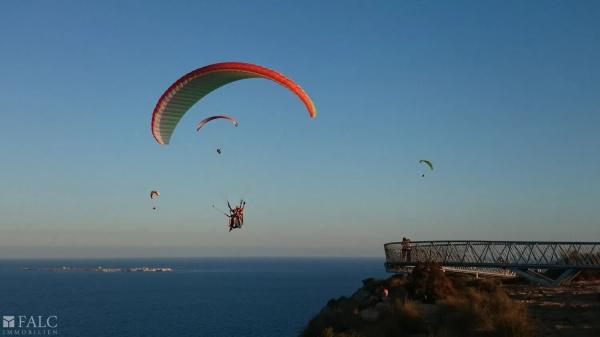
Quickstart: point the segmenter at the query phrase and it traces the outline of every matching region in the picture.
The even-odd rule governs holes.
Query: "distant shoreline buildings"
[[[146,266],[136,267],[122,268],[104,267],[100,266],[96,267],[77,267],[61,266],[59,267],[45,267],[37,268],[24,267],[20,269],[23,271],[52,272],[100,272],[104,273],[127,272],[172,272],[174,268],[168,267],[150,267]]]

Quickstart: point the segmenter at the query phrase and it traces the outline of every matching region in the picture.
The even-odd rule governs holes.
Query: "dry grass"
[[[332,327],[329,327],[324,329],[321,333],[321,337],[363,337],[353,332],[343,333],[345,332],[337,333],[336,333]]]
[[[326,309],[312,319],[302,333],[301,336],[307,337],[312,336],[321,336],[324,331],[329,328],[334,329],[331,331],[344,332],[350,332],[359,328],[362,323],[358,314],[358,303],[348,298],[342,297],[336,300],[330,300],[327,305]]]
[[[600,280],[600,270],[594,269],[591,269],[587,270],[583,270],[575,279],[575,281],[595,281]]]
[[[442,331],[441,335],[450,336],[477,336],[512,337],[526,337],[533,336],[531,321],[528,316],[526,307],[521,303],[513,301],[497,283],[488,281],[478,281],[459,291],[460,295],[449,297],[440,302],[438,314],[437,330]]]
[[[421,314],[418,310],[413,301],[396,301],[393,306],[393,311],[392,320],[396,322],[403,332],[412,333],[426,332],[427,330],[423,318]]]
[[[393,306],[393,311],[397,316],[407,320],[416,320],[420,318],[420,314],[413,301],[406,301],[402,302],[400,301],[396,301]]]
[[[422,316],[415,305],[412,301],[403,301],[397,300],[392,304],[392,308],[389,314],[382,317],[379,321],[374,324],[365,325],[359,332],[361,337],[402,337],[426,333],[427,329]]]

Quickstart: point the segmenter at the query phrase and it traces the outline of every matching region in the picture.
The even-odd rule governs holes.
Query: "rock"
[[[414,307],[422,314],[427,316],[432,315],[434,315],[437,311],[438,306],[435,304],[413,302]]]
[[[330,306],[326,306],[322,308],[320,312],[321,315],[327,315],[331,313],[333,311],[331,307]]]
[[[363,285],[363,289],[372,293],[375,292],[376,289],[379,284],[379,282],[374,278],[367,278],[362,281]]]
[[[405,301],[408,297],[408,293],[406,289],[402,287],[395,287],[397,288],[392,288],[389,294],[389,297],[395,300]]]
[[[389,301],[384,301],[376,304],[374,308],[380,315],[383,315],[389,313],[391,310],[391,305]]]
[[[365,321],[369,322],[373,322],[377,320],[379,316],[379,314],[376,309],[370,308],[366,308],[368,309],[361,310],[359,314],[361,318]]]
[[[359,290],[355,292],[352,296],[352,299],[356,301],[360,306],[364,306],[368,305],[368,301],[371,295],[369,292],[363,289],[359,289]]]

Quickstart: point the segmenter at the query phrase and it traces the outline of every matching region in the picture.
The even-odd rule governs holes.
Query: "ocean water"
[[[211,337],[252,336],[269,337],[297,336],[308,320],[322,308],[330,298],[352,294],[361,284],[361,280],[370,277],[385,277],[383,259],[364,258],[191,258],[187,259],[46,260],[0,260],[0,315],[57,316],[57,336],[202,336]],[[118,273],[21,271],[22,267],[57,267],[62,265],[80,267],[97,267],[170,266],[176,270],[170,273]],[[0,336],[5,336],[10,329],[0,327]]]

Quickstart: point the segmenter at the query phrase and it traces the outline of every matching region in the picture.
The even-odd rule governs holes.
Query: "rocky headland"
[[[301,333],[300,337],[346,337],[455,336],[459,337],[480,336],[492,337],[567,336],[600,336],[600,282],[589,280],[567,286],[551,288],[533,286],[515,279],[505,284],[495,279],[476,279],[468,276],[444,273],[437,264],[420,264],[407,276],[396,275],[384,280],[369,279],[363,280],[363,286],[350,296],[330,300],[320,312],[314,316]]]

